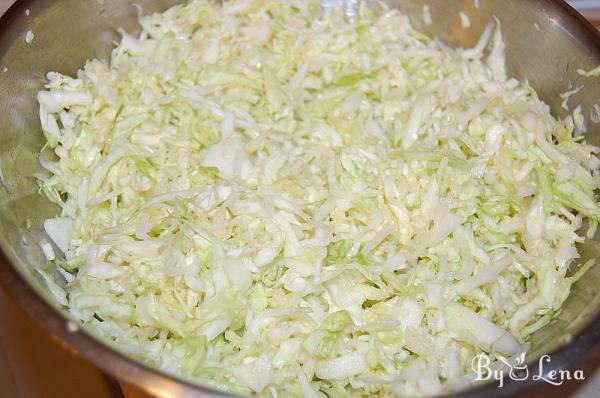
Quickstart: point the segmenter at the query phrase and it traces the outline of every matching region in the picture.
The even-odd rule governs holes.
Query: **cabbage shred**
[[[323,14],[317,1],[239,0],[219,4],[196,0],[161,13],[139,17],[143,32],[137,37],[124,33],[109,62],[90,60],[75,78],[50,72],[46,89],[38,94],[41,123],[48,144],[39,161],[48,172],[39,179],[40,191],[62,208],[59,216],[45,222],[46,232],[64,255],[55,260],[62,283],[43,274],[55,294],[75,318],[125,352],[165,370],[231,393],[289,397],[430,395],[467,386],[472,381],[471,360],[478,352],[509,359],[527,349],[527,338],[559,310],[572,285],[593,262],[571,276],[567,272],[577,264],[578,231],[586,220],[595,227],[600,217],[595,191],[599,187],[597,149],[586,142],[572,117],[557,121],[529,85],[506,77],[501,30],[490,25],[474,49],[451,49],[413,30],[407,16],[381,5],[361,9],[352,24],[336,9]]]

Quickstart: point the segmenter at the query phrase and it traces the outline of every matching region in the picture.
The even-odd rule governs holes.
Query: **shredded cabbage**
[[[136,37],[124,32],[109,61],[90,60],[75,78],[50,72],[46,89],[38,94],[41,124],[47,143],[39,163],[49,172],[39,177],[40,192],[62,208],[59,215],[43,224],[59,255],[46,240],[40,246],[60,272],[41,276],[73,316],[124,351],[159,368],[232,393],[278,396],[345,397],[434,395],[464,385],[457,382],[471,378],[471,359],[480,352],[509,359],[527,349],[528,336],[545,325],[560,308],[581,273],[569,276],[577,264],[578,231],[588,219],[594,231],[600,218],[596,148],[585,143],[580,119],[556,120],[531,87],[507,76],[500,24],[490,24],[474,49],[452,49],[413,30],[407,16],[383,6],[361,8],[352,23],[335,7],[324,13],[316,1],[238,0],[220,3],[194,0],[161,13],[139,17],[143,32]]]

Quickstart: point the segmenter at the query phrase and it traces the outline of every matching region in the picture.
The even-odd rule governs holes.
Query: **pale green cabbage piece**
[[[588,218],[595,226],[600,218],[596,148],[586,144],[572,117],[557,121],[531,87],[506,76],[500,27],[488,26],[476,48],[453,50],[413,30],[407,17],[382,5],[362,9],[352,24],[337,10],[323,14],[317,1],[265,0],[230,0],[222,6],[203,0],[195,0],[160,14],[141,16],[142,33],[137,37],[124,33],[109,62],[90,60],[75,78],[49,72],[46,90],[39,93],[40,118],[48,146],[39,161],[49,173],[39,178],[40,191],[62,208],[58,217],[45,222],[48,235],[65,255],[55,261],[67,283],[56,283],[49,273],[40,274],[72,315],[128,353],[165,370],[229,392],[284,397],[318,397],[430,395],[466,386],[472,378],[471,359],[480,352],[512,358],[527,348],[527,337],[556,314],[581,272],[570,278],[566,273],[577,265],[577,232]]]

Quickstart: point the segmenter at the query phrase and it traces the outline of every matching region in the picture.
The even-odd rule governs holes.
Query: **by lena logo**
[[[515,381],[524,381],[530,378],[535,381],[542,381],[555,386],[561,386],[565,381],[574,380],[585,380],[583,369],[572,371],[564,369],[560,370],[547,370],[548,366],[552,358],[548,355],[543,355],[539,360],[537,364],[537,368],[530,373],[530,368],[525,362],[526,353],[523,353],[512,361],[502,357],[498,357],[498,361],[493,363],[489,356],[485,353],[481,353],[472,358],[472,368],[476,375],[475,381],[497,380],[499,389],[504,386],[505,377]]]

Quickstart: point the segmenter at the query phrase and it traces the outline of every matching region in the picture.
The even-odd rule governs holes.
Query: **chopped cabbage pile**
[[[60,216],[45,221],[44,252],[56,267],[40,271],[56,297],[74,317],[129,354],[172,373],[230,393],[279,397],[346,397],[431,395],[468,386],[474,380],[470,359],[484,351],[491,359],[516,357],[527,348],[528,336],[549,322],[568,295],[572,284],[594,263],[579,264],[576,244],[584,239],[577,231],[585,226],[592,237],[600,217],[597,148],[586,144],[580,112],[558,121],[529,85],[507,77],[501,28],[491,23],[474,49],[452,49],[412,29],[408,16],[379,4],[361,9],[350,23],[339,9],[324,12],[317,1],[269,0],[234,0],[219,4],[204,0],[194,0],[161,13],[139,17],[143,30],[137,37],[124,32],[109,61],[90,60],[75,78],[50,72],[46,89],[38,94],[41,122],[47,143],[39,161],[47,172],[39,177],[40,191],[61,207]]]

